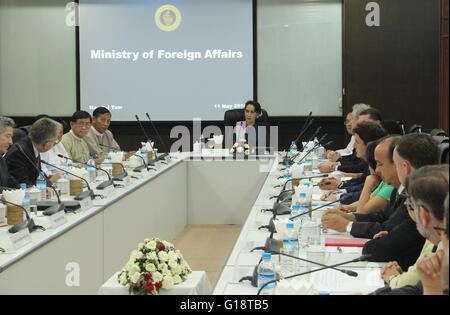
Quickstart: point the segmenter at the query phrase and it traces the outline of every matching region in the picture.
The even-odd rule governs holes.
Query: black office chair
[[[245,118],[244,109],[232,109],[234,110],[229,110],[225,112],[224,117],[224,122],[225,126],[230,126],[234,127],[238,121],[245,121]],[[262,109],[262,116],[257,119],[257,122],[262,125],[268,125],[269,119],[268,115],[266,110]]]
[[[422,133],[422,125],[418,124],[415,124],[411,126],[408,132],[409,133]]]
[[[388,134],[393,135],[404,135],[404,130],[400,124],[396,121],[390,120],[384,120],[386,121],[382,121],[381,124]]]
[[[448,137],[447,133],[444,130],[440,129],[434,129],[430,131],[430,135],[433,136],[441,136]]]
[[[445,136],[433,136],[433,138],[437,143],[439,145],[445,143],[449,143],[449,138]]]
[[[443,143],[439,144],[438,149],[439,159],[441,164],[449,164],[449,143],[447,142],[448,143]]]

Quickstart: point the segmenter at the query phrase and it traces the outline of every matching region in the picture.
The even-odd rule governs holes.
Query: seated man
[[[415,223],[409,215],[404,205],[405,199],[402,193],[403,189],[399,184],[404,184],[407,176],[414,170],[424,166],[437,164],[437,145],[430,136],[423,134],[412,134],[401,137],[391,137],[384,140],[377,146],[375,153],[377,164],[377,169],[381,174],[385,182],[399,188],[400,195],[391,197],[391,202],[389,206],[381,211],[368,214],[347,214],[334,210],[325,214],[322,218],[323,226],[342,232],[348,231],[354,237],[375,238],[366,243],[363,249],[363,253],[372,255],[371,261],[397,261],[403,270],[414,264],[420,253],[424,243],[424,239],[417,231]]]
[[[57,121],[58,128],[57,139],[56,139],[54,147],[45,153],[41,153],[41,160],[48,162],[58,167],[63,167],[67,160],[58,156],[59,155],[65,156],[70,157],[65,149],[65,148],[61,142],[63,135],[63,125]],[[51,175],[56,173],[60,173],[61,171],[46,164],[42,165],[42,169],[47,176],[51,176]]]
[[[73,166],[83,168],[84,164],[88,162],[90,156],[89,149],[88,145],[84,139],[88,133],[89,133],[92,121],[91,117],[89,113],[85,111],[77,111],[72,115],[70,123],[71,129],[68,133],[64,134],[61,142],[69,155],[74,161]],[[95,160],[96,164],[101,164],[104,158],[98,158]]]
[[[15,179],[11,176],[9,172],[3,156],[8,150],[13,143],[12,138],[14,125],[14,121],[11,118],[0,116],[0,194],[4,189],[4,187],[18,188],[18,184]]]
[[[362,104],[355,104],[352,108],[352,112],[349,112],[344,123],[346,127],[347,132],[351,137],[350,141],[345,149],[334,151],[327,151],[327,158],[332,162],[336,162],[343,157],[352,155],[354,151],[354,142],[355,142],[353,134],[353,129],[356,125],[359,115],[359,113],[368,108],[370,108],[370,105]]]
[[[107,108],[103,107],[99,107],[94,110],[93,115],[92,125],[90,130],[84,139],[88,145],[91,156],[95,158],[101,157],[102,158],[106,158],[110,150],[116,151],[120,151],[120,147],[114,138],[112,132],[108,129],[110,125],[111,121],[111,112]]]
[[[364,122],[359,124],[353,129],[355,140],[355,150],[359,159],[361,159],[365,165],[363,173],[359,178],[340,184],[333,178],[326,178],[321,181],[321,183],[326,182],[331,182],[333,185],[324,186],[325,190],[338,188],[346,190],[346,193],[350,193],[345,200],[342,200],[341,203],[350,204],[358,200],[364,185],[366,178],[369,174],[369,169],[366,161],[364,161],[368,143],[383,138],[386,134],[386,133],[379,123],[371,122]]]
[[[33,124],[27,137],[25,137],[14,144],[5,156],[6,162],[10,173],[16,180],[19,184],[24,182],[28,186],[33,186],[38,178],[41,167],[41,158],[40,154],[49,151],[54,145],[57,140],[58,125],[55,121],[48,118],[41,118]],[[60,179],[63,175],[62,173],[57,173],[48,178],[54,183]]]
[[[407,177],[405,188],[409,197],[407,207],[416,223],[418,231],[427,239],[426,243],[419,259],[424,257],[430,253],[436,251],[436,247],[440,241],[440,237],[438,231],[433,230],[435,226],[443,226],[444,212],[443,204],[448,192],[448,175],[449,170],[448,165],[435,165],[433,166],[426,166],[414,172]],[[384,268],[383,273],[384,278],[391,288],[407,285],[415,285],[419,280],[419,275],[416,269],[417,264],[409,268],[407,272],[403,272],[396,262],[392,262],[389,267]],[[398,284],[405,283],[402,285]]]
[[[417,228],[434,246],[432,253],[426,254],[419,258],[416,264],[416,271],[420,281],[413,285],[409,285],[392,290],[388,287],[380,288],[373,294],[390,295],[410,295],[433,294],[442,294],[446,289],[448,295],[448,235],[445,234],[448,232],[448,174],[449,170],[448,165],[436,165],[429,167],[425,167],[412,173],[408,178],[406,184],[406,188],[409,195],[408,206],[409,210],[415,218],[417,223]],[[441,248],[438,249],[439,242]],[[447,254],[447,260],[444,258]]]

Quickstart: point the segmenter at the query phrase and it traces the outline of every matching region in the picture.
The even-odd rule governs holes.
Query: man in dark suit
[[[7,152],[9,148],[12,144],[12,137],[13,133],[14,121],[7,117],[0,116],[0,191],[1,193],[3,189],[1,187],[6,187],[17,188],[17,184],[13,177],[9,173],[7,166],[2,156]]]
[[[384,140],[376,147],[375,156],[378,164],[377,169],[382,175],[384,182],[398,188],[399,194],[389,206],[381,211],[365,215],[359,214],[341,214],[336,211],[323,216],[324,226],[343,232],[347,231],[355,237],[374,238],[364,246],[363,254],[372,254],[372,261],[397,261],[403,270],[414,264],[420,253],[425,240],[417,230],[416,225],[410,216],[404,204],[406,198],[402,193],[404,184],[408,175],[415,170],[427,165],[437,164],[437,145],[431,136],[423,134],[412,134],[401,137],[392,137]],[[398,179],[402,186],[386,179],[386,168],[390,168],[389,161],[393,161]],[[382,157],[387,154],[388,159]]]
[[[35,122],[32,127],[28,136],[20,140],[12,146],[5,156],[7,166],[11,175],[15,178],[18,183],[25,183],[29,186],[35,185],[36,180],[39,174],[36,168],[41,169],[40,158],[40,153],[47,152],[54,146],[57,139],[58,127],[56,122],[48,118],[42,118]],[[61,178],[62,174],[58,173],[49,178],[51,182],[55,182]]]

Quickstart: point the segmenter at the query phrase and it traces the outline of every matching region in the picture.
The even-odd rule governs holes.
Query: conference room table
[[[35,223],[47,227],[46,231],[37,231],[32,233],[30,242],[14,249],[8,227],[0,227],[0,246],[7,251],[0,254],[0,294],[97,294],[101,286],[125,265],[131,252],[145,238],[157,237],[170,241],[179,235],[188,224],[243,224],[265,181],[274,159],[273,155],[263,156],[247,160],[235,160],[224,151],[216,151],[206,150],[200,154],[171,152],[171,160],[156,163],[157,171],[151,170],[142,174],[129,171],[127,182],[116,182],[124,186],[108,192],[94,190],[95,193],[103,194],[105,198],[93,200],[92,207],[65,216],[67,222],[59,226],[52,228],[48,218],[39,213],[34,218]],[[90,185],[94,188],[103,179],[99,178],[99,182]]]
[[[95,199],[90,209],[82,209],[75,214],[66,214],[66,223],[52,229],[47,217],[40,215],[34,217],[36,223],[48,227],[46,231],[31,232],[31,242],[17,249],[13,247],[6,227],[0,227],[0,246],[7,250],[0,254],[0,294],[97,294],[102,286],[109,281],[126,263],[132,250],[145,238],[157,237],[171,241],[189,224],[244,224],[240,235],[224,267],[213,294],[256,294],[257,290],[248,283],[238,283],[240,276],[250,275],[261,256],[261,252],[250,253],[251,246],[263,245],[269,233],[257,228],[261,225],[267,224],[270,219],[270,213],[261,213],[261,208],[269,208],[274,204],[270,197],[280,193],[283,173],[279,164],[280,154],[256,156],[243,160],[233,158],[224,150],[205,150],[201,153],[171,153],[170,160],[156,163],[157,169],[142,173],[135,173],[130,170],[126,182],[118,182],[124,186],[108,192],[94,191],[105,195],[103,199]],[[358,292],[367,292],[380,285],[379,269],[383,264],[369,263],[358,263],[344,267],[357,270],[365,280],[355,279],[352,286]],[[330,251],[328,264],[348,260],[361,254],[360,249],[348,249],[334,253]],[[330,272],[316,272],[320,279],[312,279],[320,289]],[[341,283],[341,279],[332,274],[333,283],[328,283],[327,287]],[[350,238],[350,235],[329,232],[334,237]],[[349,288],[343,291],[330,289],[331,293],[350,293]],[[305,255],[301,249],[300,256]]]

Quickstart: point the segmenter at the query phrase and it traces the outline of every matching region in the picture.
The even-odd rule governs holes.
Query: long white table
[[[129,257],[130,252],[145,238],[156,236],[170,241],[174,239],[187,224],[243,224],[247,217],[266,179],[269,170],[274,160],[273,156],[269,156],[247,161],[237,161],[219,158],[200,159],[190,154],[174,154],[174,157],[167,166],[158,162],[158,172],[151,171],[140,179],[134,179],[123,188],[116,189],[108,198],[94,201],[94,208],[73,215],[67,214],[67,223],[55,229],[49,229],[44,232],[38,231],[31,234],[32,242],[16,251],[12,247],[8,237],[7,228],[0,228],[0,247],[6,248],[6,253],[0,253],[0,294],[96,294],[102,284],[123,267]],[[47,218],[37,217],[35,223],[48,226]]]
[[[224,295],[254,295],[259,291],[248,282],[238,282],[242,277],[251,276],[261,257],[261,251],[250,252],[254,247],[263,246],[270,233],[266,230],[257,230],[260,226],[267,225],[273,213],[261,213],[262,208],[272,208],[274,201],[269,197],[279,194],[282,188],[273,188],[283,180],[277,179],[284,174],[277,158],[273,163],[269,174],[253,206],[236,243],[224,267],[213,294]],[[320,289],[324,286],[327,279],[331,279],[336,282],[346,283],[351,280],[351,285],[341,290],[332,287],[332,283],[327,283],[330,287],[330,294],[369,293],[383,285],[379,273],[383,263],[356,262],[341,267],[346,269],[355,271],[359,274],[357,278],[344,279],[335,277],[329,270],[317,272],[310,276],[304,276],[305,279],[310,280]],[[336,248],[327,248],[328,254],[327,264],[329,265],[347,261],[361,256],[362,248],[346,248],[341,253],[336,251]],[[353,238],[347,233],[339,233],[335,231],[328,231],[328,233],[320,235],[323,242],[326,237],[341,238]],[[299,257],[306,258],[306,249],[301,248]],[[317,206],[325,202],[313,201],[313,206]],[[313,216],[320,216],[324,211],[317,211]],[[279,259],[277,255],[273,260]],[[274,238],[278,238],[275,232]]]

